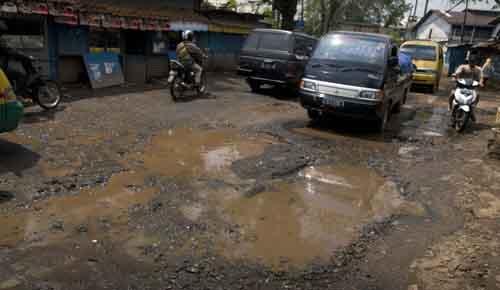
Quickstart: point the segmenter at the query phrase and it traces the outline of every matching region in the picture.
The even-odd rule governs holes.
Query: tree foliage
[[[306,9],[307,25],[308,32],[320,35],[325,33],[333,29],[340,23],[345,21],[378,24],[386,27],[399,26],[406,13],[411,7],[405,0],[310,0]]]

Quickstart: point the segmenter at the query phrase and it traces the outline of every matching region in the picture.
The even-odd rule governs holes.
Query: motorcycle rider
[[[477,55],[470,54],[470,52],[466,60],[466,64],[461,65],[457,68],[456,72],[452,75],[454,80],[461,79],[471,79],[478,82],[482,88],[484,85],[484,79],[482,69],[479,65],[479,59]],[[453,103],[455,96],[455,88],[451,90],[449,98],[449,108],[451,112]],[[479,102],[479,94],[477,94],[476,102],[472,105],[476,106]],[[471,116],[473,121],[475,121],[475,117],[473,113]]]
[[[25,62],[29,61],[29,58],[25,55],[8,46],[8,45],[2,36],[3,36],[4,32],[8,31],[8,27],[4,21],[0,20],[0,67],[6,74],[13,85],[16,89],[19,85],[22,85],[26,78],[24,67],[26,67]],[[22,70],[18,67],[13,66],[9,66],[9,60],[11,59],[20,62],[22,66]]]
[[[204,56],[203,52],[194,42],[194,32],[187,30],[189,31],[184,31],[182,35],[183,41],[179,43],[176,50],[177,56],[178,61],[184,65],[187,69],[193,71],[195,74],[195,85],[198,86],[200,85],[203,71],[202,64]]]

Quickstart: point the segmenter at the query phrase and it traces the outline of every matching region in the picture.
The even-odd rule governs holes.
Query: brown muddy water
[[[356,166],[321,166],[307,168],[300,172],[294,182],[278,182],[272,185],[271,189],[249,198],[245,197],[224,201],[223,208],[224,218],[230,222],[238,225],[240,237],[236,239],[226,236],[220,242],[219,249],[224,256],[235,259],[249,259],[275,268],[294,267],[302,268],[313,262],[327,262],[332,256],[335,250],[351,243],[359,234],[359,230],[368,223],[381,220],[410,207],[408,203],[402,200],[395,184],[386,181],[380,176],[370,169]]]
[[[159,194],[159,189],[145,185],[149,176],[164,176],[183,182],[188,181],[199,194],[200,200],[192,204],[187,203],[179,209],[181,214],[193,222],[204,222],[205,214],[215,208],[216,217],[207,217],[220,229],[215,234],[215,245],[219,254],[229,259],[253,261],[277,269],[288,267],[302,268],[315,261],[326,262],[331,259],[334,251],[354,241],[364,225],[387,218],[393,214],[424,214],[421,206],[407,202],[401,198],[396,184],[386,180],[370,168],[355,165],[313,166],[304,169],[291,179],[258,181],[254,180],[243,180],[231,171],[231,164],[236,161],[264,154],[269,146],[280,143],[267,135],[242,135],[235,129],[203,131],[189,128],[178,128],[165,131],[153,137],[143,152],[133,153],[118,161],[130,170],[112,176],[105,186],[82,190],[75,196],[54,197],[39,203],[34,209],[22,209],[14,214],[0,216],[0,246],[42,246],[62,241],[84,232],[93,240],[108,239],[122,242],[124,248],[131,256],[139,257],[135,250],[138,245],[157,239],[140,233],[129,232],[130,208],[148,203]],[[204,181],[192,181],[198,177],[213,178],[225,181],[229,184],[249,184],[264,182],[268,184],[261,192],[248,196],[234,187],[227,186],[211,193]],[[56,177],[73,173],[79,164],[75,163],[71,168],[44,168],[45,175]],[[227,223],[234,226],[236,234],[229,234],[224,230]],[[102,219],[112,226],[110,231],[102,230]]]

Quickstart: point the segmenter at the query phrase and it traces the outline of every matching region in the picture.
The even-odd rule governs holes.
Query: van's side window
[[[295,36],[295,40],[294,53],[295,55],[300,56],[302,57],[307,56],[307,40],[305,37],[299,36]]]

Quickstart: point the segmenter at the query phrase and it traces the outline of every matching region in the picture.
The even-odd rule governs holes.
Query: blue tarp
[[[400,67],[402,72],[406,74],[411,74],[413,69],[412,58],[411,56],[402,52],[400,52],[399,57],[399,61]]]

